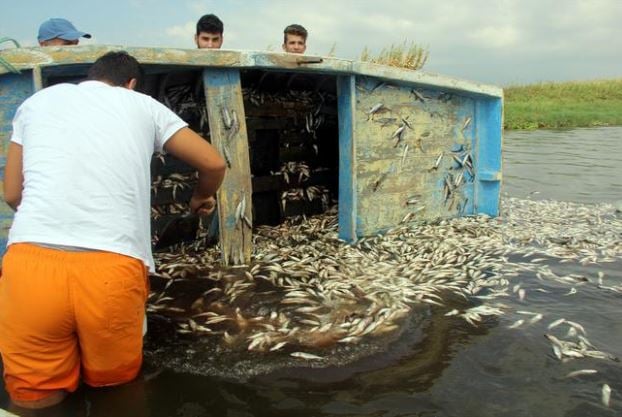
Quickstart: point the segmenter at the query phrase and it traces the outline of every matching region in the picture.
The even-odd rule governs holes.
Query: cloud
[[[514,47],[518,44],[519,38],[519,34],[516,28],[509,26],[488,26],[476,30],[468,35],[468,38],[474,41],[474,45],[483,48],[505,48]]]
[[[185,40],[192,39],[196,29],[196,22],[189,21],[184,24],[172,26],[165,28],[165,33],[169,36],[180,39],[181,40]]]
[[[163,0],[110,0],[106,3],[82,4],[71,9],[70,20],[80,22],[105,43],[194,48],[193,38],[195,23],[202,14],[211,13],[218,15],[225,23],[224,48],[264,50],[271,45],[274,50],[280,50],[284,26],[297,22],[309,29],[308,54],[327,54],[336,43],[336,57],[356,59],[365,46],[374,54],[387,47],[408,40],[429,48],[430,56],[424,70],[457,77],[492,83],[519,82],[559,79],[586,79],[600,77],[622,77],[622,4],[621,0],[451,0],[315,0],[311,2],[294,2],[286,0],[181,0],[174,2]],[[18,39],[33,39],[33,29],[59,6],[30,0],[22,0],[13,7],[3,11],[3,33]],[[127,5],[123,14],[112,13]]]

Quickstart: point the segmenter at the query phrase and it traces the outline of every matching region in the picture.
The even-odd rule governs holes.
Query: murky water
[[[411,331],[406,332],[386,350],[342,367],[316,368],[289,368],[244,381],[162,371],[147,362],[144,374],[139,380],[121,387],[97,390],[82,388],[58,407],[35,414],[43,416],[401,416],[607,416],[622,415],[622,365],[617,361],[586,358],[563,362],[554,357],[550,343],[544,338],[549,322],[561,318],[581,323],[585,328],[590,341],[600,349],[622,358],[622,295],[590,285],[578,286],[574,295],[568,285],[540,280],[530,271],[515,278],[527,292],[524,301],[515,296],[502,299],[512,313],[484,320],[478,327],[471,326],[461,318],[444,316],[447,309],[431,309],[426,316],[417,315]],[[622,127],[560,131],[507,132],[504,144],[504,194],[521,198],[550,199],[588,203],[610,202],[622,200]],[[552,259],[549,264],[556,273],[574,273],[593,278],[602,271],[610,283],[622,284],[622,262],[585,266],[575,263],[560,263]],[[513,329],[507,327],[522,317],[517,310],[540,312],[545,317],[536,324]],[[612,388],[610,408],[601,404],[601,387],[604,382]],[[568,372],[583,368],[597,369],[597,374],[566,379]],[[0,395],[0,407],[7,407],[6,393]]]
[[[618,201],[622,199],[622,128],[618,127],[556,131],[552,130],[526,131],[510,131],[505,133],[504,144],[504,191],[515,197],[523,197],[530,196],[535,199],[543,198],[556,200],[589,203]]]

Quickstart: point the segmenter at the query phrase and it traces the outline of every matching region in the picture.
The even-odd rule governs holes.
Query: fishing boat
[[[320,214],[336,202],[338,207],[339,237],[346,241],[380,233],[404,221],[429,220],[477,214],[498,215],[501,174],[503,92],[500,88],[423,72],[339,58],[257,51],[95,46],[11,48],[0,50],[0,138],[3,146],[0,167],[3,173],[12,121],[19,104],[38,90],[60,82],[78,82],[84,79],[90,65],[101,55],[112,50],[126,50],[144,66],[146,77],[140,91],[162,101],[219,150],[228,163],[227,175],[218,193],[217,232],[224,264],[241,264],[250,261],[253,227],[262,224],[275,225],[292,216]],[[157,245],[159,232],[175,218],[185,215],[195,175],[191,168],[168,155],[155,155],[152,162],[152,217],[153,243]],[[4,250],[13,212],[4,204],[0,209],[0,246]]]

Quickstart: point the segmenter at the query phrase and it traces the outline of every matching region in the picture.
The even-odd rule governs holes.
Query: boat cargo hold
[[[320,214],[337,201],[340,238],[347,241],[379,233],[407,220],[428,220],[478,214],[498,215],[500,195],[503,93],[500,88],[412,70],[335,58],[270,52],[98,46],[0,49],[0,56],[7,65],[0,65],[0,139],[3,147],[0,164],[3,173],[12,128],[10,124],[19,105],[37,90],[61,82],[83,81],[90,65],[105,52],[124,49],[142,63],[146,76],[140,91],[164,103],[217,148],[227,161],[227,173],[218,194],[218,235],[224,265],[248,263],[252,253],[252,227],[259,225],[278,225],[290,216]],[[196,175],[190,167],[169,155],[159,154],[152,159],[152,242],[157,246],[160,232],[173,219],[185,215]],[[0,245],[4,251],[13,213],[4,203],[0,209]]]

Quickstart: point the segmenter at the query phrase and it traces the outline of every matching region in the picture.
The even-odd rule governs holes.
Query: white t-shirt
[[[121,87],[114,87],[98,81],[86,81],[79,84],[60,84],[41,90],[25,101],[18,109],[14,119],[12,141],[23,146],[23,162],[24,188],[22,198],[9,233],[8,243],[27,242],[78,247],[114,252],[140,259],[153,271],[154,265],[151,249],[150,222],[150,161],[154,151],[160,151],[167,140],[187,124],[163,105],[150,97]]]

